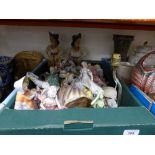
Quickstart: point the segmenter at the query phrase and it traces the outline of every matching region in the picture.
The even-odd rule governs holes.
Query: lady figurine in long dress
[[[53,67],[59,67],[60,61],[60,56],[59,41],[59,34],[49,32],[50,39],[50,43],[52,43],[47,47],[46,52],[47,55],[49,60],[49,65]]]
[[[84,52],[84,50],[80,47],[81,39],[82,36],[80,32],[79,34],[76,34],[72,36],[72,39],[71,48],[69,52],[69,58],[73,61],[75,61],[73,62],[77,65],[79,65],[81,60],[86,54],[86,52]]]

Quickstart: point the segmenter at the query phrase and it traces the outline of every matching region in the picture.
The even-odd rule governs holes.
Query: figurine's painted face
[[[74,43],[74,47],[76,48],[80,48],[80,46],[81,38],[78,38]]]

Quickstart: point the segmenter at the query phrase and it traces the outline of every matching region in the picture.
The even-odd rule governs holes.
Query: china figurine
[[[69,58],[74,61],[76,65],[79,65],[81,60],[86,54],[81,48],[80,46],[81,38],[82,37],[81,33],[77,34],[76,34],[72,36],[72,39],[71,48],[69,52]]]
[[[97,93],[95,98],[91,103],[92,107],[95,108],[104,108],[105,106],[104,100],[103,99],[104,97],[102,92],[99,92],[98,95]]]
[[[36,95],[36,94],[34,90],[27,90],[24,92],[18,91],[16,97],[15,105],[14,109],[19,110],[34,110],[39,108],[37,103],[36,103],[34,99]]]
[[[27,73],[26,77],[30,79],[32,81],[33,81],[36,86],[42,89],[43,89],[41,94],[39,98],[41,102],[40,107],[41,105],[41,109],[46,109],[51,110],[62,109],[64,108],[60,105],[57,95],[57,91],[58,93],[59,88],[58,84],[54,85],[53,80],[51,82],[51,79],[47,79],[50,81],[42,81],[37,78],[40,78],[35,75],[36,74],[31,73]],[[53,70],[54,69],[51,69],[51,73]],[[50,78],[54,79],[51,77],[50,77]]]
[[[92,93],[94,97],[92,102],[91,103],[92,107],[97,108],[103,108],[104,106],[104,98],[103,100],[104,95],[104,91],[100,86],[95,83],[94,83],[93,79],[93,75],[91,71],[88,68],[88,64],[86,62],[82,62],[82,66],[81,73],[79,77],[79,81],[77,82],[75,82],[76,87],[78,87],[82,89],[82,88],[87,87]]]
[[[72,83],[74,78],[74,74],[70,73],[66,73],[64,76],[65,79],[63,80],[62,85],[62,86],[66,86],[71,84]]]
[[[78,88],[73,86],[74,85],[68,85],[66,86],[62,86],[59,91],[58,94],[59,101],[62,106],[67,107],[68,107],[68,103],[70,106],[70,104],[72,105],[74,101],[74,105],[76,105],[75,101],[77,100],[78,103],[78,99],[85,97],[87,98],[86,94],[82,90]]]
[[[118,105],[116,101],[117,99],[117,92],[115,88],[111,87],[105,87],[103,88],[104,92],[104,96],[106,108],[107,107],[115,108],[119,106]]]
[[[55,86],[59,86],[60,85],[59,81],[59,77],[57,72],[56,71],[54,67],[50,67],[50,73],[47,77],[47,79],[46,79],[48,83],[52,86],[52,85]]]
[[[47,57],[48,55],[49,62],[51,66],[57,66],[58,68],[60,61],[60,56],[59,41],[59,34],[49,32],[50,41],[50,45],[47,47],[46,51]]]
[[[60,105],[57,95],[58,90],[59,88],[55,86],[51,86],[47,89],[44,89],[39,99],[41,100],[41,104],[40,105],[41,109],[46,110],[54,110],[63,109],[64,107]]]
[[[81,66],[77,65],[76,64],[74,61],[68,58],[64,60],[63,60],[60,65],[60,76],[62,77],[64,73],[70,72],[68,73],[73,73],[73,74],[78,76],[80,72]]]
[[[30,82],[31,81],[38,87],[42,89],[47,89],[51,86],[50,85],[47,81],[43,81],[39,79],[40,78],[33,73],[29,72],[27,72],[26,77],[24,79],[23,84],[26,89],[27,89]]]
[[[94,99],[93,98],[93,96],[90,91],[89,86],[90,76],[92,76],[93,75],[88,75],[89,73],[91,74],[91,72],[88,73],[85,65],[87,64],[85,63],[83,63],[83,69],[81,69],[81,75],[74,79],[74,75],[69,73],[65,80],[63,85],[60,89],[58,93],[59,99],[61,104],[66,106],[69,105],[67,104],[79,105],[75,103],[77,99],[77,102],[80,101],[81,101],[82,104],[82,101],[86,99],[78,100],[78,99],[83,98],[81,97],[88,98],[90,100]],[[89,90],[86,89],[87,87]],[[87,82],[88,80],[88,84]],[[84,105],[83,103],[82,105]],[[85,71],[87,72],[84,72]],[[74,104],[73,103],[74,101]]]
[[[93,75],[93,81],[97,84],[102,87],[106,85],[106,84],[103,78],[103,70],[101,69],[99,65],[96,65],[94,66],[90,64],[88,64],[88,66],[91,71]]]

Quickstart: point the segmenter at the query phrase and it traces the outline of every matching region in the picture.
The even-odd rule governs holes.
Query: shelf
[[[155,19],[114,19],[116,20],[112,19],[58,19],[60,20],[52,19],[30,19],[0,19],[0,25],[19,26],[47,26],[66,27],[77,27],[96,28],[102,28],[115,29],[119,29],[136,30],[142,30],[155,31]]]

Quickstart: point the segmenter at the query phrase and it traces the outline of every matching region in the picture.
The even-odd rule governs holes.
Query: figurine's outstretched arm
[[[45,89],[47,89],[51,86],[47,83],[49,82],[46,82],[39,80],[37,76],[35,74],[28,72],[26,76],[29,78],[30,78],[31,81],[34,82],[35,85],[39,87]]]

